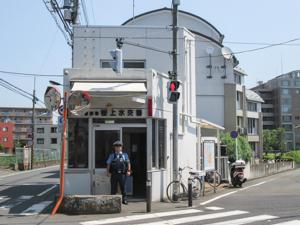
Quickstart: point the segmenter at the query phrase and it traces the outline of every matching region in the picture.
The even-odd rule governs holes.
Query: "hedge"
[[[0,155],[0,167],[9,167],[14,165],[15,163],[16,158],[15,157],[14,155]]]

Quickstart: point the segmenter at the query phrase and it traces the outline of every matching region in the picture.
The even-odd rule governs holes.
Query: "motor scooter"
[[[244,170],[246,165],[244,160],[236,160],[231,166],[230,174],[231,180],[232,185],[235,187],[237,186],[242,187],[243,183],[244,183],[248,180],[244,177]]]

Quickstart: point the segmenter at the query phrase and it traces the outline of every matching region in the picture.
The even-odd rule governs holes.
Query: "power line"
[[[30,73],[18,72],[8,71],[0,70],[0,74],[1,73],[9,75],[13,75],[26,76],[31,76],[35,77],[33,76],[40,77],[63,77],[63,75],[53,74],[44,74]]]
[[[82,9],[84,17],[86,24],[87,25],[89,25],[89,21],[87,12],[86,7],[85,0],[81,0]]]

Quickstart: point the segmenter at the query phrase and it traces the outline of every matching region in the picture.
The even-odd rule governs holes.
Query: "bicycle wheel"
[[[207,172],[206,176],[206,180],[211,187],[218,187],[221,183],[221,175],[216,171],[209,171],[211,172]]]
[[[193,198],[196,199],[200,197],[202,192],[203,184],[202,180],[198,177],[195,177],[193,180],[193,184],[192,188],[193,194]]]
[[[170,202],[178,202],[182,200],[182,199],[186,194],[186,189],[183,184],[178,181],[172,181],[167,187],[167,197]],[[177,192],[176,190],[177,188]]]

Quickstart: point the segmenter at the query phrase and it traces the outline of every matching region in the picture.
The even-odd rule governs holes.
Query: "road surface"
[[[268,177],[247,182],[243,188],[230,188],[211,196],[202,198],[199,202],[194,202],[194,208],[182,207],[163,207],[158,210],[154,208],[152,213],[143,213],[131,212],[127,214],[101,215],[69,216],[60,214],[51,218],[49,214],[54,196],[58,191],[58,167],[53,167],[32,172],[22,173],[0,177],[0,224],[78,224],[82,225],[111,224],[117,225],[126,224],[145,224],[149,225],[160,224],[205,224],[222,225],[251,224],[260,225],[264,224],[293,225],[300,225],[300,170],[293,170]],[[129,203],[133,206],[140,203]]]

